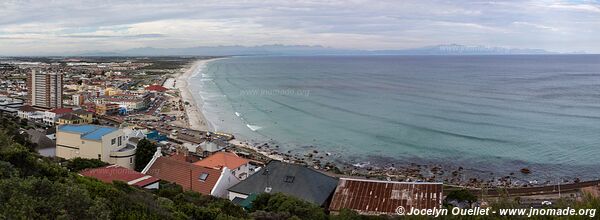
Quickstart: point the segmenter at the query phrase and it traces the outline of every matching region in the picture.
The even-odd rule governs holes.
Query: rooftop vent
[[[272,187],[266,187],[264,191],[266,192],[264,193],[270,193],[272,191]]]
[[[289,183],[293,183],[293,182],[295,178],[295,176],[285,176],[284,181],[284,182]]]

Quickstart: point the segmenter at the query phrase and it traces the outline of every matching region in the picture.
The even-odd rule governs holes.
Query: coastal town
[[[448,193],[459,190],[467,190],[478,197],[477,203],[467,205],[462,201],[448,201],[459,207],[476,206],[485,207],[487,203],[506,195],[518,197],[523,207],[547,205],[565,198],[577,200],[589,194],[600,197],[600,181],[584,181],[576,178],[567,180],[539,182],[518,177],[536,171],[525,168],[505,176],[485,179],[469,176],[469,169],[461,167],[451,168],[436,164],[399,164],[375,165],[346,163],[332,159],[327,152],[320,152],[317,148],[298,154],[281,152],[272,144],[241,140],[226,131],[216,131],[202,113],[202,103],[198,103],[188,87],[188,80],[208,62],[223,57],[74,57],[22,58],[4,58],[0,60],[0,114],[18,117],[21,130],[37,147],[39,154],[68,160],[77,158],[98,159],[111,165],[81,171],[80,175],[106,182],[121,181],[133,186],[151,190],[160,188],[161,183],[168,182],[180,185],[183,189],[226,199],[241,207],[249,207],[260,193],[283,193],[317,205],[333,213],[349,209],[365,215],[397,215],[397,207],[424,209],[441,208]],[[155,148],[147,161],[139,165],[139,145],[148,141]]]

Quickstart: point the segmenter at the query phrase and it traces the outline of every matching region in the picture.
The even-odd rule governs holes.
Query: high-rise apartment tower
[[[62,108],[62,98],[63,76],[61,73],[42,72],[38,70],[32,70],[31,74],[28,74],[27,80],[28,94],[28,98],[27,103],[32,106],[51,109],[52,108]]]

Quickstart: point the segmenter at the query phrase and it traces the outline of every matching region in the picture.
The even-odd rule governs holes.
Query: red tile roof
[[[147,174],[154,176],[167,181],[176,183],[184,188],[184,190],[192,190],[209,196],[221,175],[221,170],[212,168],[205,167],[177,160],[167,157],[159,157],[148,170]],[[207,174],[206,180],[200,180],[201,174]]]
[[[169,90],[168,89],[162,86],[158,85],[151,85],[147,87],[146,86],[145,90],[155,91],[162,92]]]
[[[219,169],[226,167],[232,170],[236,169],[241,166],[249,163],[249,160],[242,158],[235,154],[230,152],[218,152],[204,159],[194,163],[194,164],[207,167],[211,167]]]
[[[180,161],[191,163],[193,163],[198,161],[200,160],[196,157],[191,155],[188,155],[177,153],[172,155],[171,154],[170,158],[173,159]]]
[[[329,208],[332,211],[339,211],[345,208],[357,211],[361,214],[372,215],[378,215],[383,214],[392,215],[396,215],[396,209],[401,205],[406,211],[412,208],[421,209],[426,209],[441,208],[442,200],[442,183],[397,182],[356,179],[340,178]]]
[[[105,167],[92,169],[87,169],[80,172],[81,175],[94,178],[107,183],[111,183],[115,180],[126,182],[130,185],[134,185],[136,186],[143,187],[159,181],[161,180],[152,176],[143,174],[136,171],[132,170],[116,165],[110,165]]]
[[[55,108],[57,109],[53,109],[49,111],[57,114],[63,114],[68,113],[74,111],[70,108]]]

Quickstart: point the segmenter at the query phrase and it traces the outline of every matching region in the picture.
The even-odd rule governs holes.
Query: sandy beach
[[[201,68],[209,62],[218,59],[208,59],[204,60],[200,60],[196,61],[184,72],[178,76],[175,83],[175,87],[180,90],[181,98],[184,103],[189,103],[189,105],[185,106],[189,127],[192,129],[206,131],[214,131],[214,129],[206,118],[202,112],[203,103],[198,103],[194,98],[190,90],[188,81],[194,74],[196,69]]]

